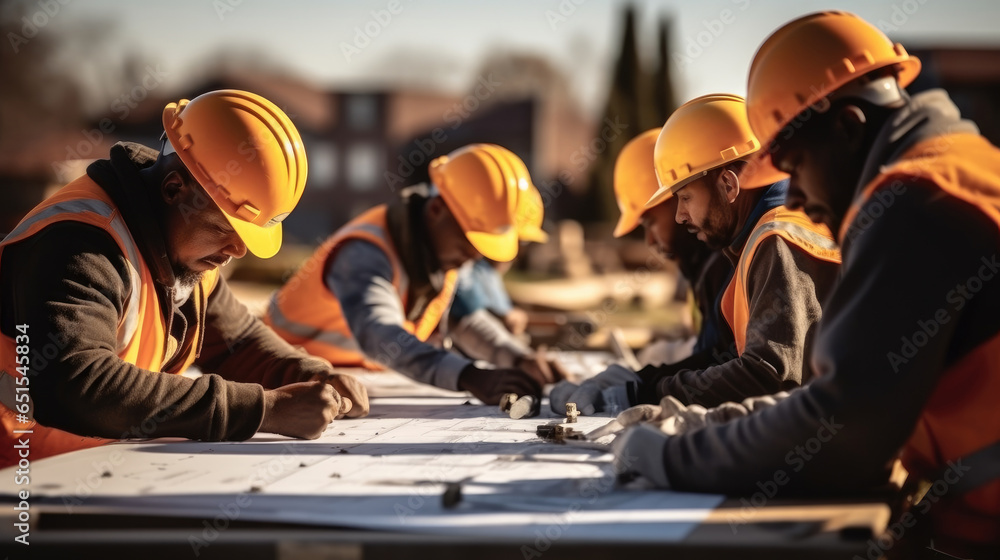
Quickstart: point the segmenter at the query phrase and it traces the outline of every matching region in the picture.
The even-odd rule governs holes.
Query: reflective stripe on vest
[[[289,320],[282,311],[277,299],[277,292],[271,296],[267,312],[271,324],[297,337],[313,340],[356,352],[361,352],[360,348],[353,337],[348,337],[337,331],[324,330],[304,324]]]
[[[838,246],[826,227],[814,223],[802,212],[789,210],[783,206],[779,206],[764,214],[751,232],[738,261],[733,277],[724,293],[722,301],[722,311],[733,332],[738,353],[742,355],[746,347],[750,305],[747,287],[749,271],[760,243],[769,237],[777,235],[796,246],[815,258],[829,262],[840,263],[841,259]]]

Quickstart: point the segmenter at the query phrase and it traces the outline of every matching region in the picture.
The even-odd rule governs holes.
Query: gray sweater
[[[673,396],[685,404],[697,404],[708,407],[731,401],[793,389],[811,380],[813,371],[808,367],[808,353],[823,311],[823,303],[836,281],[839,265],[816,258],[778,236],[771,236],[760,243],[748,270],[747,289],[750,313],[744,352],[738,355],[734,342],[728,349],[716,349],[676,364],[640,371],[644,383],[638,395],[641,402],[657,402],[666,395]],[[766,190],[733,244],[722,252],[735,264],[743,252],[749,234],[761,215],[784,202],[786,183],[778,183]]]

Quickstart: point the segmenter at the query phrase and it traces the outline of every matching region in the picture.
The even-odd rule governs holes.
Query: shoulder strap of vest
[[[743,252],[740,257],[737,272],[740,276],[740,280],[745,283],[753,256],[760,242],[772,235],[780,235],[814,256],[821,259],[839,263],[841,259],[838,246],[831,236],[818,232],[815,225],[802,223],[800,217],[783,206],[779,206],[764,214],[748,238]]]
[[[392,241],[385,226],[385,207],[381,206],[374,209],[342,227],[334,236],[334,243],[338,244],[349,239],[374,239],[383,249],[393,268],[399,292],[405,298],[408,288],[408,277],[398,255],[393,249]],[[376,223],[377,219],[382,223]]]

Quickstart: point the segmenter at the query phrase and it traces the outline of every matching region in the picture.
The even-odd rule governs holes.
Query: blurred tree
[[[590,167],[588,186],[581,202],[579,219],[588,222],[613,222],[619,215],[613,192],[613,172],[615,160],[622,147],[640,132],[662,125],[675,106],[669,63],[669,20],[664,20],[659,27],[658,49],[655,72],[649,72],[643,68],[638,55],[634,7],[625,7],[621,49],[617,59],[603,116],[596,129],[590,155],[594,158]]]
[[[61,38],[32,20],[38,6],[26,1],[16,1],[6,4],[0,12],[0,30],[5,44],[0,49],[0,108],[0,176],[32,177],[46,176],[52,172],[49,162],[42,158],[33,157],[32,152],[39,149],[47,150],[44,145],[54,131],[76,128],[85,122],[81,106],[81,88],[77,83],[62,76],[53,60],[58,55]]]
[[[663,17],[660,21],[657,52],[659,58],[656,72],[653,77],[653,96],[652,105],[655,109],[653,118],[646,129],[661,126],[678,106],[673,86],[671,69],[670,46],[670,38],[671,20]]]

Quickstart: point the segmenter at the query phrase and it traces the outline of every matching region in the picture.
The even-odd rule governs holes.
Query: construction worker
[[[514,261],[498,262],[483,258],[460,270],[454,298],[449,313],[450,330],[459,349],[469,356],[506,367],[513,366],[517,359],[533,354],[526,342],[526,332],[529,317],[526,311],[513,305],[501,278],[511,267]],[[543,243],[548,242],[548,235],[541,227],[544,220],[544,205],[540,192],[532,183],[526,167],[518,160],[512,161],[517,167],[517,200],[515,212],[515,222],[519,243],[523,247],[532,242]],[[468,336],[461,333],[470,328],[484,330],[483,336]],[[467,344],[479,342],[475,347],[461,346],[463,342]],[[553,362],[562,376],[561,366]],[[502,342],[494,339],[498,336],[503,337]]]
[[[945,92],[935,89],[911,97],[903,89],[918,75],[921,63],[868,22],[845,12],[820,12],[795,20],[774,31],[757,52],[749,71],[748,118],[774,164],[792,176],[786,203],[836,230],[845,256],[842,277],[827,305],[811,359],[823,376],[769,408],[733,421],[669,438],[647,425],[625,433],[618,445],[619,466],[640,473],[660,485],[686,491],[754,493],[762,482],[782,480],[775,488],[781,495],[851,493],[885,482],[888,465],[898,456],[911,477],[929,482],[928,494],[902,520],[911,539],[927,526],[937,549],[963,557],[996,557],[1000,543],[1000,410],[995,403],[1000,390],[1000,285],[995,279],[1000,268],[1000,152],[979,134],[975,124],[964,120]],[[867,557],[879,556],[895,543],[880,538]]]
[[[674,262],[691,287],[694,305],[701,319],[693,349],[694,353],[728,346],[733,343],[732,333],[721,314],[720,298],[732,272],[732,266],[722,252],[711,250],[683,225],[675,220],[678,199],[671,197],[647,209],[646,204],[659,188],[654,169],[654,148],[662,128],[655,128],[642,133],[625,145],[617,158],[614,173],[614,191],[621,214],[613,233],[616,238],[625,236],[641,224],[644,228],[646,245],[662,257]]]
[[[17,463],[17,441],[29,440],[32,460],[121,438],[172,436],[211,441],[247,439],[258,431],[316,439],[334,417],[366,415],[368,408],[366,389],[350,376],[336,374],[328,363],[292,348],[248,312],[232,295],[218,268],[250,251],[261,257],[271,257],[281,245],[281,222],[299,201],[306,179],[305,151],[294,124],[270,101],[245,91],[221,90],[167,105],[163,112],[164,146],[160,152],[132,143],[115,144],[108,159],[92,163],[86,173],[34,208],[0,244],[0,369],[0,413],[4,442],[0,456],[5,467]],[[195,380],[178,374],[193,364],[209,373]]]
[[[433,185],[408,186],[399,199],[366,212],[333,234],[272,298],[266,320],[285,339],[339,366],[363,367],[375,370],[388,367],[423,383],[452,390],[467,390],[486,403],[496,404],[505,393],[540,396],[543,384],[554,381],[549,363],[511,347],[507,353],[516,355],[509,367],[482,369],[469,359],[426,342],[447,314],[461,265],[484,257],[500,262],[511,261],[519,250],[515,214],[522,162],[510,151],[491,144],[473,144],[431,161],[429,172]],[[482,345],[462,339],[461,335],[473,337],[491,333],[488,324],[481,329],[466,327],[454,341],[464,349]],[[510,339],[494,331],[492,341]]]
[[[825,300],[836,278],[840,255],[827,227],[813,224],[804,213],[782,207],[788,181],[774,182],[784,176],[768,165],[747,162],[761,147],[747,124],[744,99],[735,95],[715,94],[696,98],[677,109],[664,124],[654,147],[654,164],[660,188],[646,206],[654,207],[671,197],[677,196],[676,219],[710,248],[723,251],[736,270],[722,297],[721,310],[736,340],[733,351],[704,353],[668,366],[648,366],[638,372],[616,365],[587,381],[565,398],[585,414],[602,411],[617,412],[639,403],[656,402],[670,394],[683,403],[710,406],[794,388],[813,377],[811,368],[802,366]]]

